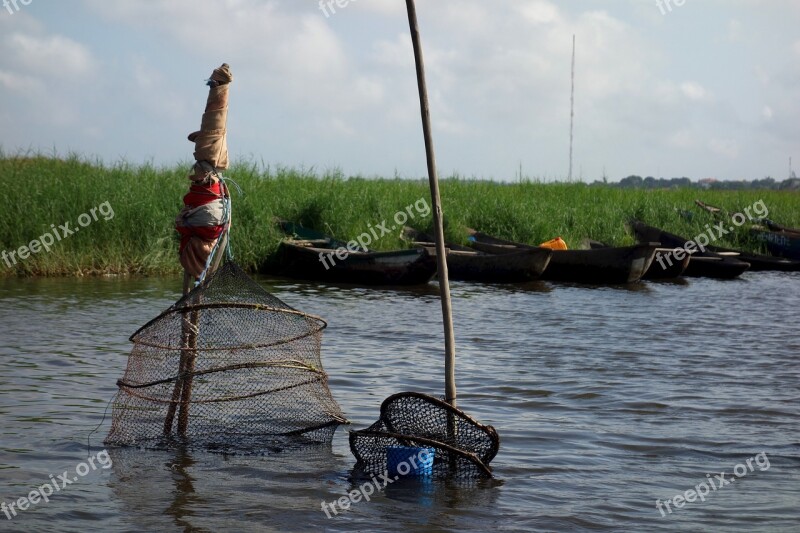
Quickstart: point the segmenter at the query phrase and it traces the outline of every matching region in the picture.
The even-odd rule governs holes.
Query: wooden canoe
[[[647,280],[655,280],[674,279],[682,276],[689,263],[690,255],[685,253],[680,261],[673,254],[673,249],[665,248],[658,248],[653,261],[642,279]],[[593,240],[588,240],[587,245],[593,249],[601,249],[610,248],[608,244]]]
[[[349,252],[344,248],[316,247],[313,242],[303,241],[283,240],[279,249],[280,274],[291,278],[339,283],[350,283],[360,285],[412,285],[428,283],[436,273],[435,250],[424,248],[384,252]]]
[[[499,255],[481,252],[471,248],[451,243],[447,243],[448,252],[447,257],[448,272],[450,280],[488,283],[517,283],[538,280],[548,265],[552,254],[552,250],[541,248],[520,250],[514,253]],[[409,228],[404,228],[404,235],[407,239],[411,239],[415,246],[433,247],[433,239],[428,235]]]
[[[755,254],[733,249],[708,245],[705,252],[699,250],[694,256],[709,257],[724,257],[724,254],[736,254],[737,259],[749,263],[751,271],[800,271],[800,262],[761,254]],[[630,224],[636,238],[641,242],[660,242],[665,248],[683,248],[689,239],[667,232],[639,221],[634,221]]]
[[[711,257],[692,255],[690,257],[689,264],[684,273],[686,277],[707,277],[719,279],[733,279],[738,277],[750,268],[750,264],[735,258],[725,257]]]
[[[773,255],[788,259],[800,264],[800,234],[795,230],[770,231],[764,228],[757,227],[752,230],[759,240],[763,241],[768,251]]]
[[[632,283],[640,280],[654,261],[657,244],[640,244],[627,247],[617,247],[582,250],[553,250],[549,264],[540,278],[546,280],[593,284],[617,284]],[[539,247],[496,238],[473,230],[470,239],[470,245],[481,251],[496,254],[508,254],[523,249],[538,249]]]
[[[690,264],[691,255],[685,253],[680,261],[673,254],[673,249],[661,248],[657,248],[654,260],[643,277],[646,280],[669,279],[673,279],[683,275]]]

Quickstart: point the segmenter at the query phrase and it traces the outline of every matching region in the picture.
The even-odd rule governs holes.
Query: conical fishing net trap
[[[133,347],[124,376],[118,381],[119,393],[113,407],[112,427],[105,441],[108,445],[132,445],[150,447],[168,447],[176,443],[224,452],[258,452],[282,437],[300,437],[322,442],[330,440],[338,424],[348,423],[328,389],[328,378],[321,365],[321,338],[326,324],[322,319],[296,310],[265,291],[232,262],[227,262],[210,278],[132,335]]]

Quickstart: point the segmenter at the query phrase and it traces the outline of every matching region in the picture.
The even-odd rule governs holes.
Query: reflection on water
[[[340,428],[331,444],[252,456],[229,456],[196,452],[111,449],[113,469],[94,472],[10,521],[0,514],[2,531],[58,530],[63,531],[374,531],[691,530],[792,531],[800,520],[800,432],[797,415],[800,345],[794,327],[800,317],[800,275],[747,272],[740,282],[700,279],[603,288],[541,282],[507,286],[453,284],[460,408],[499,431],[502,449],[493,464],[499,479],[469,484],[397,482],[328,520],[321,503],[337,500],[360,486],[350,478],[354,460],[348,449],[347,428]],[[173,303],[180,291],[179,280],[160,279],[0,280],[0,356],[4,364],[0,377],[0,498],[9,503],[86,458],[86,435],[100,422],[131,351],[128,335]],[[295,308],[324,317],[330,323],[324,337],[323,358],[333,393],[357,429],[374,422],[383,398],[406,389],[440,395],[443,381],[440,303],[435,282],[421,289],[374,289],[262,279],[267,288]],[[751,472],[745,479],[661,518],[655,505],[761,452],[768,454],[771,469]],[[109,419],[92,438],[92,454],[99,452]]]

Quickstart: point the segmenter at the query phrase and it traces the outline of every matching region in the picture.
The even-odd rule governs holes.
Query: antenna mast
[[[569,161],[568,181],[572,182],[573,162],[573,142],[574,120],[574,102],[575,80],[575,36],[573,33],[572,61],[571,66],[571,95],[570,126],[570,138]]]

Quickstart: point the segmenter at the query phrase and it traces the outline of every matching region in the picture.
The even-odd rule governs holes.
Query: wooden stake
[[[183,378],[187,364],[188,350],[190,339],[190,334],[192,330],[188,312],[182,315],[182,328],[181,345],[182,349],[179,361],[177,378],[174,386],[170,404],[165,418],[163,435],[167,436],[171,435],[173,423],[179,400],[182,394]],[[185,270],[183,282],[183,296],[186,296],[190,291],[192,276]]]
[[[189,414],[192,392],[193,380],[197,355],[197,338],[199,330],[200,311],[192,311],[189,324],[188,344],[184,345],[189,349],[183,351],[185,356],[183,375],[184,375],[180,399],[181,399],[178,421],[178,435],[186,438],[189,422]],[[206,275],[205,279],[209,279],[216,271],[220,265],[225,254],[228,242],[228,231],[224,231],[220,237],[216,248],[214,257]],[[223,181],[222,189],[224,196],[229,197],[227,188]]]
[[[449,281],[444,240],[443,219],[431,127],[429,106],[422,48],[414,0],[406,0],[411,34],[415,57],[423,129],[427,159],[427,165],[433,206],[438,274],[442,307],[445,339],[445,399],[451,406],[456,407],[455,358],[455,346]]]

